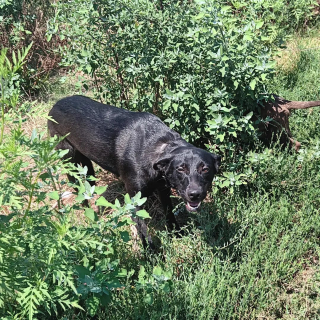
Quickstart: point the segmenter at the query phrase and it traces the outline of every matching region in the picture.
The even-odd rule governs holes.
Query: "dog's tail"
[[[275,103],[275,104],[281,106],[285,106],[288,110],[301,109],[305,109],[320,106],[320,101],[293,101],[287,100],[283,98],[276,95],[274,95]]]

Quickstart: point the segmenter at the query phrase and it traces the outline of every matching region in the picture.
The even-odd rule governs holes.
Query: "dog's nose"
[[[188,197],[189,195],[190,200],[197,200],[199,197],[201,193],[199,190],[193,190],[188,192]]]

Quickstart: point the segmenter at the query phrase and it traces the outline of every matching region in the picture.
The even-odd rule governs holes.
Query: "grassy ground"
[[[161,238],[166,258],[165,263],[166,268],[174,268],[174,277],[173,288],[170,294],[158,294],[152,306],[148,307],[143,303],[143,293],[138,295],[134,292],[122,301],[116,301],[107,314],[102,314],[100,318],[125,319],[256,319],[315,319],[320,316],[319,281],[319,237],[320,233],[319,200],[320,191],[319,159],[306,159],[301,163],[297,156],[275,151],[272,157],[264,166],[256,180],[246,189],[232,196],[224,195],[218,196],[213,203],[208,204],[195,219],[199,224],[191,227],[189,235],[172,241],[163,233]]]
[[[274,146],[260,153],[255,163],[251,163],[253,170],[258,174],[247,185],[235,190],[234,195],[226,192],[216,194],[203,207],[200,213],[191,217],[177,216],[186,223],[186,236],[180,238],[170,237],[166,231],[162,231],[157,222],[163,219],[156,197],[149,204],[149,211],[158,217],[153,225],[162,243],[162,254],[152,256],[149,261],[141,261],[141,257],[133,258],[132,264],[143,263],[146,269],[152,269],[154,264],[160,264],[165,269],[174,272],[170,294],[160,290],[154,292],[153,301],[147,300],[148,294],[145,289],[120,292],[107,309],[99,310],[98,319],[320,319],[320,275],[319,270],[320,238],[320,109],[315,108],[311,110],[297,111],[291,117],[291,128],[295,137],[303,143],[301,151],[297,154]],[[273,92],[292,100],[320,100],[320,37],[315,33],[308,36],[296,37],[290,41],[286,49],[281,52],[278,58],[277,76],[272,86]],[[49,90],[57,92],[54,96],[46,95],[44,107],[49,109],[53,102],[63,96],[78,92],[72,82],[57,85]],[[122,184],[109,175],[100,170],[98,175],[101,179],[101,184],[110,184],[108,200],[112,201],[124,191]],[[24,130],[31,130],[34,126],[44,128],[46,123],[37,119],[29,119]],[[85,319],[84,315],[80,313],[78,315],[72,314],[72,319]]]

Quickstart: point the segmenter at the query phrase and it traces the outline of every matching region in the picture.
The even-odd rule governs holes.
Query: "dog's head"
[[[218,171],[221,161],[221,157],[210,153],[204,150],[194,147],[187,147],[183,146],[176,149],[169,153],[163,155],[154,163],[153,168],[163,174],[170,186],[174,188],[182,198],[186,204],[187,211],[196,211],[200,206],[201,202],[206,196],[208,190],[212,183],[213,177]]]

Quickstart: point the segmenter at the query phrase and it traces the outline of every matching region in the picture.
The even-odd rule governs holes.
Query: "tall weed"
[[[102,219],[92,207],[82,208],[81,203],[103,193],[107,188],[91,186],[86,180],[87,168],[76,167],[63,161],[64,151],[55,151],[58,139],[46,137],[46,132],[38,132],[34,129],[30,137],[25,133],[22,125],[27,116],[47,117],[46,111],[29,104],[20,102],[19,71],[30,48],[16,54],[12,57],[13,65],[6,57],[6,50],[1,50],[0,59],[1,99],[0,138],[0,211],[0,318],[37,318],[60,317],[64,310],[81,309],[86,315],[94,316],[99,308],[107,307],[118,289],[121,292],[127,290],[127,284],[145,287],[145,279],[154,278],[149,294],[162,290],[170,291],[169,281],[171,276],[158,267],[132,279],[133,274],[139,269],[140,261],[134,257],[131,268],[127,270],[123,262],[130,255],[127,244],[131,239],[128,229],[133,222],[131,217],[137,215],[144,219],[150,217],[146,211],[135,211],[136,206],[145,203],[139,192],[132,200],[127,194],[124,198],[125,204],[121,206],[118,200],[113,205],[101,196],[94,203],[104,212],[106,206],[113,209],[109,216]],[[77,190],[75,199],[71,205],[64,204],[62,197],[68,184],[65,180],[65,173],[75,176],[77,183],[69,185]]]

